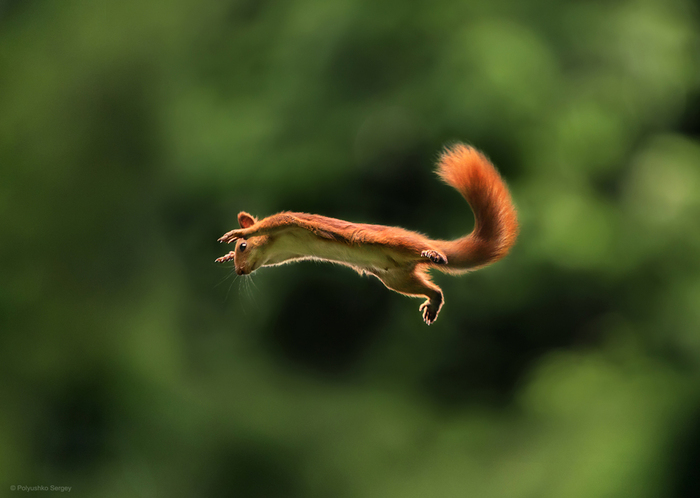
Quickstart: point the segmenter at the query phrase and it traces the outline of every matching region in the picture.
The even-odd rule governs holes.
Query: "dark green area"
[[[700,461],[700,32],[698,5],[690,0],[412,2],[347,0],[115,2],[49,2],[0,0],[0,485],[72,486],[71,496],[215,497],[688,497],[700,495],[695,473]],[[472,143],[491,157],[509,183],[520,212],[523,232],[511,256],[491,267],[463,277],[435,276],[447,299],[436,325],[424,326],[415,300],[385,290],[380,282],[339,267],[306,263],[261,270],[248,279],[212,262],[226,251],[215,239],[235,226],[238,210],[265,216],[280,210],[306,211],[362,222],[398,225],[444,239],[465,234],[474,222],[465,202],[432,174],[440,148],[457,140]]]

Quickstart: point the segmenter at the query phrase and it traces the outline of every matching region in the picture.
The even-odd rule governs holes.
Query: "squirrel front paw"
[[[440,308],[435,306],[428,300],[423,303],[419,308],[422,313],[423,319],[427,325],[431,325],[436,319],[438,315]]]
[[[216,259],[215,262],[220,263],[222,263],[234,260],[235,255],[236,254],[232,251],[227,254],[223,256]]]
[[[229,243],[233,242],[239,238],[243,238],[244,229],[235,229],[228,232],[218,239],[218,242],[222,243],[224,242]]]
[[[434,264],[444,265],[448,263],[446,256],[437,251],[433,250],[425,250],[421,252],[421,256],[430,259]]]

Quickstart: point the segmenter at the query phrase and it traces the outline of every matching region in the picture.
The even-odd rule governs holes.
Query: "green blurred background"
[[[551,1],[203,0],[98,2],[2,0],[0,12],[0,486],[23,485],[66,485],[78,496],[205,497],[700,497],[696,471],[700,463],[700,37],[698,5],[690,0]],[[523,233],[508,259],[461,279],[437,274],[447,303],[434,327],[423,325],[416,301],[385,290],[381,283],[341,267],[306,263],[262,270],[246,280],[212,261],[226,251],[215,239],[234,226],[240,209],[262,217],[280,210],[308,211],[355,221],[398,225],[442,239],[470,231],[473,218],[460,195],[438,182],[432,170],[441,147],[460,139],[483,149],[505,175],[519,209]]]

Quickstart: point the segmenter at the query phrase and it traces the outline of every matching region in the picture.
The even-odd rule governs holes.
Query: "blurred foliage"
[[[354,0],[103,2],[2,0],[0,4],[0,373],[0,473],[4,485],[68,485],[81,496],[442,497],[699,497],[695,472],[700,459],[700,36],[697,4],[689,0],[385,2]],[[437,238],[466,234],[472,223],[465,201],[434,178],[433,163],[443,144],[465,140],[486,151],[509,181],[520,212],[523,233],[512,255],[492,267],[465,277],[436,276],[447,297],[441,317],[429,330],[420,319],[417,301],[389,292],[379,282],[330,265],[301,264],[265,270],[243,279],[212,262],[223,253],[215,238],[233,227],[239,209],[263,216],[286,209],[420,230]]]

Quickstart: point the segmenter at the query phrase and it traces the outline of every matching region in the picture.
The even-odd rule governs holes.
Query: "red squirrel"
[[[439,160],[437,172],[441,179],[460,192],[470,205],[475,215],[475,226],[470,234],[452,241],[430,239],[422,234],[396,227],[355,223],[307,213],[283,212],[258,220],[246,212],[238,213],[239,229],[231,230],[220,238],[219,242],[236,243],[235,250],[215,260],[222,263],[233,260],[237,275],[247,275],[264,266],[273,266],[299,260],[316,260],[333,262],[348,266],[360,273],[374,275],[390,289],[408,296],[424,296],[428,298],[419,308],[424,321],[429,325],[435,321],[444,302],[442,290],[430,280],[428,270],[435,269],[452,274],[461,274],[487,265],[504,257],[513,245],[518,233],[517,215],[508,189],[496,169],[484,155],[472,147],[462,144],[456,144],[444,150]]]

